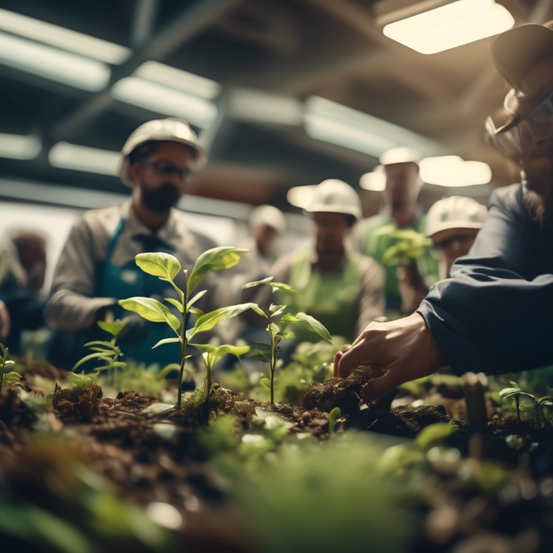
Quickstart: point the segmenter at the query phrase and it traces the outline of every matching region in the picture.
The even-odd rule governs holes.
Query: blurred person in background
[[[359,222],[353,230],[354,243],[360,252],[375,259],[384,265],[386,272],[385,292],[386,296],[386,315],[390,318],[396,318],[406,312],[402,307],[402,299],[399,287],[397,271],[399,264],[383,264],[383,255],[388,248],[396,243],[398,239],[393,236],[394,231],[411,229],[423,234],[425,225],[425,219],[421,207],[417,202],[422,183],[419,174],[418,155],[413,151],[401,148],[387,152],[380,158],[385,171],[386,184],[383,196],[384,204],[380,213]],[[416,263],[421,279],[434,281],[437,277],[437,267],[436,262],[428,250]],[[411,275],[412,281],[417,275]]]
[[[162,297],[175,296],[172,287],[138,268],[134,260],[137,254],[147,252],[166,252],[178,258],[183,269],[192,269],[197,256],[215,245],[209,238],[189,228],[184,216],[174,208],[184,193],[191,176],[207,164],[207,155],[199,143],[196,134],[185,121],[170,118],[146,122],[132,133],[122,149],[118,169],[119,179],[132,190],[130,198],[123,203],[108,208],[88,211],[73,226],[55,270],[50,300],[46,309],[48,323],[56,330],[49,361],[68,370],[84,355],[83,344],[89,341],[106,338],[106,334],[97,327],[96,322],[105,318],[110,311],[118,318],[123,318],[128,322],[118,339],[125,357],[148,364],[156,362],[163,364],[177,361],[181,356],[175,343],[151,352],[151,348],[161,339],[175,336],[166,325],[151,323],[119,307],[116,301],[134,296]],[[174,281],[182,288],[186,285],[182,271]]]
[[[440,200],[433,204],[426,217],[425,235],[430,238],[438,260],[439,279],[442,280],[450,277],[451,268],[456,259],[468,254],[485,219],[487,212],[487,208],[471,198],[460,196],[451,196]],[[421,279],[413,279],[412,274],[403,267],[398,267],[397,273],[404,311],[411,313],[416,310],[428,292],[428,288],[421,286]]]
[[[352,227],[361,217],[361,206],[358,194],[351,186],[340,180],[330,179],[323,182],[316,187],[310,206],[305,210],[313,220],[314,230],[314,243],[311,250],[290,252],[279,258],[272,269],[273,280],[288,284],[301,293],[301,296],[278,293],[272,303],[278,304],[287,303],[291,312],[302,311],[316,318],[334,335],[341,336],[350,341],[372,320],[384,315],[384,270],[375,260],[352,250],[350,236]],[[319,341],[318,336],[298,330],[296,334],[298,341]]]
[[[46,265],[46,241],[43,235],[31,230],[22,229],[8,232],[0,243],[0,304],[0,338],[5,346],[9,348],[11,353],[20,355],[24,353],[22,349],[22,334],[24,330],[37,330],[45,325],[44,314],[45,300],[39,296],[44,284]]]
[[[369,381],[362,394],[367,402],[379,397],[406,381],[427,376],[448,363],[459,376],[466,371],[500,374],[544,367],[553,363],[553,350],[551,346],[553,285],[553,21],[545,25],[529,24],[516,27],[499,35],[492,44],[493,61],[501,74],[512,88],[505,98],[504,109],[488,119],[486,126],[489,138],[499,150],[520,164],[522,183],[495,190],[490,200],[488,215],[469,254],[454,263],[450,277],[434,285],[416,313],[397,321],[370,324],[349,349],[338,353],[335,360],[335,375],[344,377],[360,365],[372,365],[386,368],[384,375]]]

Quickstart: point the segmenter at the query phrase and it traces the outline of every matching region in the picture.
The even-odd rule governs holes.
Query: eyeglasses
[[[520,121],[517,125],[503,132],[498,131],[491,117],[488,117],[486,124],[486,129],[495,147],[505,154],[511,157],[518,157],[531,145],[537,141],[545,139],[553,136],[553,94],[547,98],[525,118]]]
[[[457,251],[463,249],[463,248],[468,249],[467,246],[470,241],[474,241],[476,235],[467,235],[459,234],[447,239],[438,242],[434,242],[434,248],[437,250],[441,250],[446,251],[453,250]]]
[[[169,177],[176,174],[178,178],[181,182],[185,182],[191,177],[192,173],[190,170],[185,168],[183,169],[177,167],[171,163],[163,161],[146,161],[142,164],[148,167],[152,167],[160,176]]]

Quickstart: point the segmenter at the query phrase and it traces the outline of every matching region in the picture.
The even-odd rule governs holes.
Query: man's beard
[[[181,196],[179,189],[174,185],[170,183],[166,183],[154,190],[150,189],[142,179],[140,184],[142,195],[142,201],[147,208],[152,212],[158,214],[165,214],[169,212],[171,208],[175,206],[179,200]]]

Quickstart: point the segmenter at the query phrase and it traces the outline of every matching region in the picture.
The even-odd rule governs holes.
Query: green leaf
[[[112,335],[113,337],[117,337],[120,332],[126,325],[128,321],[120,320],[116,320],[111,322],[105,321],[98,321],[97,323],[100,328],[105,331]]]
[[[135,262],[142,270],[148,274],[159,277],[162,280],[172,282],[181,269],[181,265],[177,258],[169,254],[161,252],[155,252],[151,253],[143,253],[135,256]]]
[[[16,363],[12,360],[6,360],[4,364],[4,366],[5,368],[10,366],[14,366],[15,364]]]
[[[189,310],[190,313],[193,314],[198,317],[202,317],[205,313],[204,311],[198,308],[194,307],[190,307]]]
[[[162,345],[173,343],[177,343],[180,342],[180,338],[176,337],[172,338],[169,338],[163,339],[157,342],[152,348],[153,349],[154,349]]]
[[[238,357],[250,351],[250,346],[240,346],[224,345],[216,347],[208,344],[188,344],[194,347],[200,351],[206,360],[206,364],[209,363],[208,366],[213,367],[225,354],[231,354]]]
[[[180,371],[180,365],[176,363],[172,363],[167,365],[160,371],[155,375],[158,380],[162,380],[163,379],[169,374],[172,372],[176,372],[179,373]],[[185,358],[190,358],[191,356],[189,355]]]
[[[176,316],[164,305],[158,301],[152,298],[140,297],[129,298],[118,302],[124,309],[134,312],[138,314],[145,319],[152,322],[165,322],[176,331],[180,328],[180,322]]]
[[[295,295],[302,295],[301,293],[287,284],[279,282],[272,282],[271,285],[273,292],[280,291],[288,293]]]
[[[188,309],[203,297],[207,292],[207,290],[205,290],[198,292],[188,303]]]
[[[107,359],[105,353],[98,352],[100,353],[96,353],[90,354],[84,357],[76,363],[72,369],[72,371],[74,371],[83,364],[88,361],[94,359],[101,359],[106,361],[110,361],[108,357]]]
[[[181,313],[183,312],[183,307],[182,302],[174,298],[165,298],[163,299],[172,305]]]
[[[259,382],[260,384],[268,389],[270,389],[270,379],[266,377],[262,377]]]
[[[141,413],[148,413],[154,415],[158,415],[165,412],[169,411],[175,408],[174,404],[169,404],[157,402],[150,405],[142,410]]]
[[[332,338],[325,326],[313,317],[302,312],[300,312],[295,315],[301,321],[309,326],[311,330],[312,330],[322,338],[328,342],[332,344]]]
[[[334,407],[331,411],[329,415],[329,436],[333,436],[334,435],[335,425],[337,418],[341,416],[341,409],[338,407]]]
[[[201,280],[211,271],[221,271],[232,267],[238,263],[243,255],[245,255],[250,250],[228,246],[222,246],[208,250],[199,256],[192,271],[188,280],[188,297]]]
[[[521,389],[517,387],[509,387],[511,388],[506,388],[502,389],[499,393],[499,397],[501,400],[516,396],[520,394],[521,393]]]
[[[113,350],[114,345],[113,347],[109,342],[97,341],[93,341],[86,343],[83,347],[91,348],[94,346],[98,346],[104,349],[105,350],[110,349],[108,350]]]
[[[427,450],[448,437],[457,431],[458,431],[458,427],[447,423],[435,423],[423,428],[421,432],[416,436],[416,441],[420,448],[424,450]]]
[[[198,333],[210,330],[215,327],[217,323],[224,319],[227,319],[238,315],[247,310],[251,309],[262,316],[266,316],[255,303],[245,303],[232,306],[221,308],[205,314],[201,316],[196,322],[194,328],[187,331],[187,338],[189,339]]]
[[[268,283],[272,281],[274,277],[270,276],[272,277],[267,277],[261,280],[247,283],[242,286],[242,290],[248,289]]]

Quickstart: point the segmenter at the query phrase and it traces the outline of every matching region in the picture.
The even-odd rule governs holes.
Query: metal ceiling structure
[[[172,113],[175,90],[159,111],[138,102],[121,101],[122,83],[145,73],[145,62],[156,62],[208,79],[218,92],[206,101],[216,106],[217,116],[204,124],[193,123],[212,158],[191,193],[199,196],[253,204],[272,203],[286,209],[286,193],[289,187],[315,183],[327,178],[341,178],[358,188],[360,176],[378,164],[377,156],[318,140],[306,133],[305,110],[310,98],[320,97],[403,127],[438,146],[439,153],[460,155],[467,160],[485,161],[493,168],[493,187],[509,183],[516,177],[503,158],[485,142],[483,128],[486,116],[501,105],[507,88],[491,63],[489,38],[437,54],[422,55],[385,37],[375,15],[388,0],[99,0],[80,2],[67,0],[0,0],[1,9],[123,46],[120,62],[100,62],[109,69],[107,81],[95,90],[87,90],[10,64],[0,55],[0,135],[30,135],[40,140],[40,149],[32,159],[0,159],[0,178],[125,193],[115,176],[55,167],[52,163],[52,147],[65,143],[117,152],[131,131],[144,121]],[[519,23],[547,21],[553,17],[552,0],[500,0]],[[0,11],[0,37],[14,38],[14,32],[4,28]],[[150,78],[150,99],[157,95],[156,83]],[[428,199],[443,194],[443,190],[429,190]],[[369,211],[375,198],[364,198]]]

